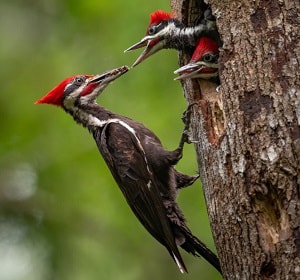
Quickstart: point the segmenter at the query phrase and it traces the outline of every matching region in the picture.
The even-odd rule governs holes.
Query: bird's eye
[[[216,54],[207,53],[203,55],[202,59],[204,62],[208,62],[212,63],[217,62],[218,58],[218,55]]]
[[[148,31],[148,35],[152,35],[156,33],[156,29],[157,29],[155,25],[153,25],[149,27]]]
[[[73,83],[76,85],[80,86],[85,80],[85,78],[81,76],[82,77],[77,77],[75,78]]]

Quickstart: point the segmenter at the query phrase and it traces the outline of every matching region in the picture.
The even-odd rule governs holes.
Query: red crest
[[[59,84],[55,87],[43,97],[35,102],[35,104],[50,104],[58,106],[61,106],[62,104],[62,99],[66,85],[70,83],[76,76],[77,75],[75,75],[66,79]]]
[[[173,17],[174,17],[172,13],[170,13],[160,10],[158,10],[150,14],[150,21],[149,25],[158,24],[162,21],[165,20],[167,20]]]
[[[191,61],[196,61],[200,60],[205,53],[209,53],[218,54],[219,52],[218,48],[218,44],[213,40],[207,37],[201,37],[196,48],[191,59]]]

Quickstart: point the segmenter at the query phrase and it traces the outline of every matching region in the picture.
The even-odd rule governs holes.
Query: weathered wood
[[[300,279],[300,127],[300,70],[300,48],[299,44],[300,24],[300,1],[267,1],[227,0],[223,1],[211,0],[210,3],[217,22],[223,45],[220,57],[220,70],[221,88],[219,94],[215,90],[215,84],[198,80],[185,80],[182,85],[187,101],[192,105],[191,129],[194,140],[199,142],[195,145],[201,178],[216,247],[220,258],[225,279]],[[172,11],[190,25],[200,14],[199,5],[201,1],[191,0],[171,0]],[[186,63],[191,57],[180,53],[179,58],[180,66]]]

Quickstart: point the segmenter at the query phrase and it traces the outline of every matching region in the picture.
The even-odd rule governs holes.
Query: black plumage
[[[67,113],[71,114],[76,122],[87,128],[93,136],[102,155],[120,189],[125,197],[127,202],[138,219],[154,238],[167,248],[170,254],[177,264],[182,273],[187,271],[177,246],[181,246],[186,251],[196,256],[201,255],[217,269],[221,272],[219,261],[216,255],[209,250],[206,246],[193,235],[186,225],[183,214],[176,202],[177,190],[192,184],[199,176],[190,176],[177,171],[174,167],[182,156],[183,140],[175,151],[166,151],[162,146],[160,141],[156,135],[142,124],[126,117],[114,113],[98,105],[95,101],[97,97],[109,83],[128,71],[128,67],[124,66],[96,76],[88,75],[73,76],[65,80],[52,90],[45,96],[36,102],[56,105],[62,107]]]

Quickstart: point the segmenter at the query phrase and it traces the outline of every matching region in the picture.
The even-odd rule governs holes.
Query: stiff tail
[[[179,246],[189,253],[193,254],[195,256],[201,256],[204,258],[222,274],[220,263],[218,257],[209,249],[196,237],[191,233],[190,229],[186,225],[184,216],[182,212],[176,202],[172,200],[164,200],[164,206],[166,210],[167,216],[172,224],[173,233],[175,238],[176,245]],[[165,245],[171,255],[177,264],[180,270],[180,265],[184,265],[182,259],[178,250],[174,250],[174,246],[169,246]],[[178,172],[176,180],[178,181]],[[178,248],[175,246],[176,249]]]
[[[180,258],[179,260],[176,255],[172,252],[172,256],[178,267],[181,273],[187,273],[187,269],[181,257]]]
[[[201,256],[205,259],[213,266],[222,274],[220,263],[218,258],[211,250],[206,247],[204,243],[203,243],[188,230],[186,229],[183,230],[181,227],[182,234],[183,232],[186,239],[186,241],[182,244],[180,245],[183,249],[189,253],[193,254],[195,256]]]

